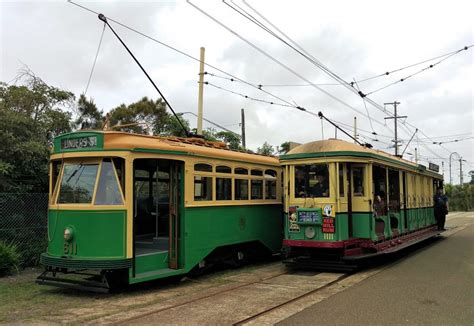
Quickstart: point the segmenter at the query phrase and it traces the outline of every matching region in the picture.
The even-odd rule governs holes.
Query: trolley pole
[[[246,146],[246,142],[245,127],[245,115],[243,107],[241,110],[241,121],[242,139],[242,146],[245,150]]]
[[[204,78],[204,66],[205,52],[205,48],[201,46],[200,51],[200,64],[199,83],[198,104],[198,114],[197,129],[197,133],[198,135],[202,135],[202,131],[203,111],[203,100]]]
[[[397,113],[397,105],[402,103],[395,101],[394,102],[388,103],[384,103],[384,105],[393,105],[394,107],[394,116],[392,117],[387,117],[384,119],[394,119],[394,123],[395,127],[394,134],[395,152],[395,156],[398,156],[398,132],[397,128],[398,126],[397,122],[399,118],[407,118],[407,116],[398,116]]]

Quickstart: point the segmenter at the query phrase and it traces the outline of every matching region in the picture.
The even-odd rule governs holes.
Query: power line
[[[112,18],[105,16],[108,20],[117,24],[118,25],[146,38],[163,46],[188,58],[197,62],[201,62],[201,60],[179,49],[150,36]],[[259,88],[254,85],[226,71],[211,64],[204,62],[206,66],[218,71],[252,87]],[[292,104],[292,103],[274,94],[263,89],[259,89],[268,95],[288,104]],[[82,5],[76,3],[70,0],[68,2],[78,7],[94,14],[98,15],[99,13]]]
[[[314,87],[341,104],[357,112],[362,115],[367,117],[366,114],[347,103],[338,98],[330,93],[311,82],[300,74],[288,66],[272,56],[257,46],[253,43],[246,39],[236,32],[212,16],[203,10],[199,7],[187,0],[187,3],[216,23],[234,35],[265,56],[299,78],[310,84]],[[384,126],[385,125],[377,121],[380,125]]]
[[[403,82],[410,78],[411,78],[440,64],[446,60],[464,50],[466,50],[473,46],[474,46],[474,45],[469,45],[471,46],[466,46],[463,48],[447,56],[435,63],[431,64],[428,66],[412,74],[406,76],[398,80],[381,87],[374,90],[365,94],[367,96],[387,88],[401,82]]]
[[[466,46],[461,49],[444,54],[433,58],[428,59],[412,64],[399,68],[389,71],[387,71],[384,73],[376,75],[366,78],[359,80],[356,82],[360,83],[378,78],[380,77],[387,76],[396,72],[397,72],[413,67],[420,65],[424,63],[436,60],[445,57],[449,57],[469,48],[473,46],[474,45],[469,45],[471,46]]]
[[[358,93],[362,98],[366,98],[367,102],[383,112],[393,116],[394,115],[387,111],[382,106],[371,99],[367,98],[366,94],[364,94],[360,91],[355,90],[352,85],[350,85],[341,78],[332,72],[326,67],[320,63],[317,59],[312,56],[294,41],[285,34],[261,14],[244,0],[243,3],[252,10],[291,42],[301,51],[296,50],[293,46],[289,45],[286,41],[283,40],[273,32],[269,32],[272,35],[284,43],[288,45],[294,50],[325,72],[338,81],[343,85],[350,90]],[[261,28],[268,32],[269,29],[261,26],[264,25],[253,17],[245,17],[257,25]],[[424,133],[412,124],[408,124],[413,128],[417,129],[426,136]],[[408,129],[406,125],[408,122],[402,122],[402,125]],[[413,130],[408,130],[409,135],[413,134]],[[440,145],[441,147],[449,152],[449,150],[444,147]],[[303,50],[304,54],[301,53]],[[233,9],[237,11],[234,7]]]
[[[203,84],[211,86],[218,89],[234,94],[250,100],[268,104],[273,105],[292,108],[297,108],[297,106],[280,103],[278,103],[271,101],[260,99],[239,93],[225,88],[211,83],[206,81]]]

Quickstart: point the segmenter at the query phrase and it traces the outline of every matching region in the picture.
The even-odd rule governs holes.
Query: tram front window
[[[329,172],[327,164],[312,164],[310,165],[295,165],[294,194],[295,198],[304,198],[308,197],[313,198],[318,198],[329,197]]]
[[[99,164],[75,164],[65,163],[58,200],[58,203],[91,203]]]

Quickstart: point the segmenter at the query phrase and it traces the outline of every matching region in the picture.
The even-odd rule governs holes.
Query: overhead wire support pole
[[[384,105],[393,105],[394,107],[394,113],[393,117],[385,117],[385,119],[394,119],[394,123],[395,127],[394,134],[395,152],[395,156],[398,156],[398,133],[397,129],[398,127],[397,123],[399,118],[407,118],[407,116],[398,116],[397,113],[397,105],[402,103],[395,101],[391,103],[384,103]]]
[[[203,107],[203,102],[204,80],[204,68],[205,52],[205,48],[201,46],[200,51],[200,64],[199,83],[198,104],[198,114],[197,129],[197,133],[198,135],[202,135],[202,129]]]
[[[168,106],[179,123],[187,138],[191,135],[185,127],[181,120],[178,116],[173,109],[170,104],[151,78],[143,67],[133,54],[131,51],[114,30],[110,25],[107,20],[107,19],[103,14],[99,14],[98,16],[99,20],[103,21],[110,29],[117,38],[125,48],[127,51],[138,65],[143,72],[167,105]]]
[[[246,143],[245,122],[245,112],[243,108],[241,110],[241,124],[242,142],[242,146],[245,150],[246,147]]]

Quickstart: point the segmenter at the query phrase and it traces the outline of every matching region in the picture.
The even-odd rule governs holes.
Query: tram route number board
[[[297,220],[298,224],[310,224],[321,225],[322,223],[322,210],[318,208],[317,209],[313,208],[314,209],[305,208],[303,209],[297,209]]]

